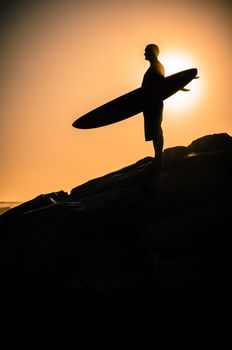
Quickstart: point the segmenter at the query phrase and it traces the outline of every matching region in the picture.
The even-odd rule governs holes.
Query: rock
[[[231,151],[232,147],[232,141],[231,136],[230,136],[226,133],[220,133],[218,134],[206,135],[206,136],[199,138],[195,140],[187,147],[189,153],[196,152],[205,152],[212,151],[227,150]]]
[[[177,147],[173,147],[165,149],[163,153],[163,162],[165,167],[170,166],[174,166],[183,158],[187,155],[188,151],[187,147],[183,146],[175,146]]]
[[[138,182],[141,175],[146,172],[153,159],[152,157],[147,157],[129,166],[119,170],[98,178],[90,181],[71,190],[70,199],[75,199],[75,198],[79,199],[89,195],[90,194],[112,190],[120,188],[134,188]]]
[[[42,194],[31,200],[21,204],[4,213],[1,217],[2,220],[9,219],[11,219],[18,216],[19,215],[23,214],[43,208],[51,206],[64,201],[68,199],[68,195],[67,193],[63,191],[58,191],[60,192],[55,192],[47,194]]]
[[[231,178],[232,160],[231,137],[226,134],[215,134],[193,141],[189,147],[175,147],[164,151],[164,166],[158,171],[153,164],[153,158],[147,157],[127,167],[90,181],[75,188],[68,194],[62,191],[40,196],[11,210],[0,216],[2,277],[2,314],[6,327],[5,334],[14,333],[14,339],[9,337],[7,342],[27,342],[32,347],[41,348],[59,346],[66,348],[78,346],[83,349],[114,348],[128,349],[134,347],[149,348],[155,344],[167,342],[188,344],[190,338],[198,344],[202,340],[211,345],[212,333],[221,342],[230,340],[230,324],[227,317],[232,310],[230,276],[231,267],[231,224],[230,205],[232,190]],[[24,334],[25,328],[27,332],[26,341]]]

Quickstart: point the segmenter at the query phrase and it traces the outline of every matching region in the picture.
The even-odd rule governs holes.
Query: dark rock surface
[[[161,348],[168,342],[189,348],[192,344],[206,346],[230,342],[231,322],[231,250],[232,138],[227,134],[206,135],[194,141],[187,147],[173,147],[164,151],[164,163],[160,173],[153,165],[151,156],[127,167],[88,182],[75,188],[68,194],[62,191],[40,196],[0,215],[2,278],[2,312],[5,327],[3,333],[7,335],[9,344],[13,343],[40,349],[60,347],[66,349],[78,348],[83,349],[131,349],[137,347],[142,349]]]

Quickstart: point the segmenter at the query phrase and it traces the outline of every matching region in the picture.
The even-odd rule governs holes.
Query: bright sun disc
[[[171,113],[174,112],[180,114],[184,113],[192,108],[195,103],[196,105],[199,100],[201,89],[201,87],[199,83],[200,79],[193,79],[189,84],[184,87],[191,90],[187,92],[179,91],[175,94],[166,100],[165,101],[165,109]],[[184,70],[193,68],[197,68],[196,62],[188,56],[184,54],[167,53],[167,54],[160,55],[160,62],[164,65],[165,71],[165,76],[167,76]]]

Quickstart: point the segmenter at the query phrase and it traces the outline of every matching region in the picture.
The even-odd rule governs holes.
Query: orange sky
[[[26,201],[40,194],[61,190],[69,191],[74,187],[88,180],[125,166],[153,153],[152,143],[144,141],[143,121],[142,114],[119,123],[102,128],[89,130],[80,130],[72,128],[72,122],[79,116],[100,105],[141,85],[143,75],[148,67],[148,62],[144,60],[144,47],[149,43],[157,43],[160,48],[160,61],[164,63],[167,75],[187,68],[198,67],[200,78],[190,84],[191,91],[187,93],[179,92],[165,102],[163,127],[165,140],[164,148],[180,145],[188,145],[192,140],[207,134],[225,132],[232,134],[231,109],[231,83],[228,78],[231,77],[231,1],[197,0],[183,1],[179,0],[103,1],[71,1],[67,0],[19,2],[10,1],[2,16],[1,27],[1,123],[0,151],[1,163],[0,200]]]

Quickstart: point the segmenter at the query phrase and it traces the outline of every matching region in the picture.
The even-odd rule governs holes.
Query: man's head
[[[145,54],[145,59],[150,61],[154,59],[155,58],[157,58],[159,53],[159,49],[157,45],[153,44],[150,44],[146,46],[144,56]]]

